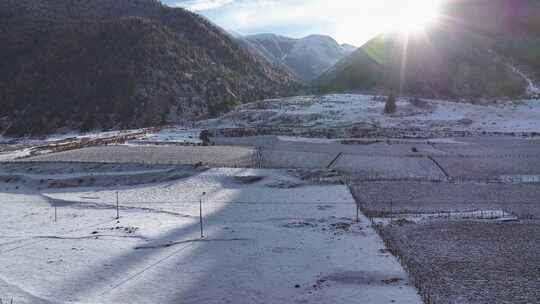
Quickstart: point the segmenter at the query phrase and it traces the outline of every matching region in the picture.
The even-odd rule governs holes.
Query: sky
[[[245,35],[263,33],[273,33],[296,38],[300,38],[312,34],[320,34],[329,35],[341,43],[347,43],[359,46],[380,33],[412,27],[423,24],[435,14],[440,0],[162,0],[166,5],[183,7],[205,16],[226,30]]]

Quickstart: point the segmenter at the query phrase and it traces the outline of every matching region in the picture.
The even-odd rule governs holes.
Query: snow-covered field
[[[4,152],[0,152],[0,162],[4,161],[8,161],[29,156],[30,156],[30,152],[31,150],[29,148],[25,148],[25,149],[9,151]]]
[[[156,130],[150,129],[140,129],[117,131],[111,131],[87,133],[76,133],[56,134],[40,139],[18,138],[6,138],[0,137],[0,162],[5,161],[10,161],[35,155],[41,155],[53,152],[49,149],[45,149],[36,151],[36,147],[59,143],[73,143],[82,142],[90,140],[96,140],[120,137],[127,135],[136,135],[137,139],[128,140],[124,145],[134,146],[149,145],[198,145],[203,142],[199,139],[200,129],[188,129],[178,126]]]
[[[339,127],[356,124],[362,124],[366,126],[386,128],[398,128],[402,129],[415,128],[426,130],[440,130],[502,132],[540,132],[540,101],[534,100],[527,100],[500,102],[495,102],[489,105],[476,105],[468,103],[461,103],[439,100],[423,100],[418,104],[406,98],[398,99],[398,111],[392,115],[384,115],[384,100],[368,95],[338,94],[319,96],[302,96],[272,100],[268,100],[240,106],[233,111],[219,118],[200,122],[198,126],[202,128],[217,128],[267,126],[278,127],[282,126],[309,127]]]
[[[170,145],[179,144],[201,144],[202,142],[199,137],[200,133],[203,130],[197,129],[190,129],[178,126],[180,127],[171,127],[160,130],[158,132],[150,133],[143,138],[139,140],[134,141],[130,141],[129,144],[172,144]]]
[[[172,126],[151,132],[150,130],[138,129],[111,131],[98,131],[81,133],[79,132],[70,132],[53,134],[40,139],[32,138],[10,138],[0,136],[0,144],[14,141],[21,144],[34,145],[41,145],[54,142],[70,140],[97,139],[107,138],[146,131],[146,135],[137,140],[130,141],[129,144],[163,143],[177,144],[178,143],[191,143],[196,144],[201,143],[199,136],[201,130],[197,129],[187,128],[179,126]]]
[[[104,131],[97,131],[81,133],[79,132],[70,132],[58,134],[53,134],[48,136],[43,140],[46,142],[58,141],[70,139],[81,139],[85,138],[92,139],[106,138],[121,135],[141,132],[145,129],[132,129],[130,130],[126,130]]]
[[[125,136],[141,136],[148,132],[148,129],[134,129],[130,130],[106,131],[84,132],[86,133],[70,132],[54,134],[41,138],[28,138],[24,137],[18,138],[9,138],[0,136],[0,162],[5,161],[9,161],[34,155],[38,155],[52,153],[51,149],[42,148],[45,146],[52,145],[79,143],[103,140],[113,138],[119,138]]]
[[[422,303],[415,289],[410,286],[406,275],[395,258],[385,252],[383,244],[364,216],[355,224],[355,202],[346,187],[341,185],[315,185],[288,174],[283,170],[224,169],[186,170],[187,175],[174,180],[139,185],[77,186],[62,188],[41,188],[36,184],[19,181],[17,185],[0,180],[2,206],[0,213],[0,298],[13,299],[15,303],[255,303]],[[34,179],[41,175],[49,179],[63,179],[92,171],[97,181],[108,174],[143,176],[145,168],[131,165],[80,165],[72,170],[64,164],[47,164],[30,170]],[[206,238],[200,239],[199,200],[203,194],[204,233]],[[13,164],[3,168],[5,174],[28,171],[28,165],[18,168]],[[116,221],[116,194],[118,190],[120,219]],[[154,173],[164,168],[146,168]]]
[[[54,142],[63,141],[73,140],[92,139],[99,139],[106,138],[134,133],[139,133],[144,131],[144,129],[133,129],[129,130],[105,131],[82,132],[84,133],[74,131],[70,132],[52,134],[42,138],[28,138],[24,137],[20,138],[16,138],[6,137],[0,136],[0,144],[16,143],[22,145],[41,145]]]

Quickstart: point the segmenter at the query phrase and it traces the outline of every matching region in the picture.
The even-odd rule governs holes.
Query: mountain
[[[424,34],[417,35],[391,34],[380,35],[368,42],[354,53],[339,62],[330,70],[314,82],[324,91],[385,89],[411,94],[433,97],[471,98],[486,97],[515,97],[523,95],[531,84],[531,79],[540,78],[540,60],[537,56],[540,52],[540,2],[528,0],[452,0],[444,6],[442,13],[444,17]]]
[[[354,52],[359,48],[350,44],[345,44],[347,43],[339,45],[341,46],[341,47],[345,52],[348,55]]]
[[[337,43],[334,39],[328,36],[318,35],[313,35],[299,39],[290,38],[273,34],[260,34],[242,37],[241,40],[248,49],[253,53],[262,56],[276,65],[281,65],[286,67],[304,81],[309,82],[318,77],[340,60],[354,51],[356,47],[347,44],[341,45]]]
[[[148,126],[193,119],[215,115],[236,104],[290,93],[298,84],[294,75],[250,54],[231,37],[199,16],[183,9],[167,7],[155,0],[2,0],[0,4],[0,98],[0,134],[13,136],[46,134],[60,129],[88,130],[96,128],[127,128]]]

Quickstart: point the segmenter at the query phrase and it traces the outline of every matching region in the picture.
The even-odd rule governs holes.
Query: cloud
[[[313,34],[324,34],[329,35],[341,42],[346,42],[359,45],[380,32],[382,23],[379,17],[386,7],[379,3],[398,0],[335,0],[331,1],[327,0],[237,0],[215,9],[210,9],[201,13],[226,29],[245,34],[254,34],[264,32],[271,32],[298,38]]]
[[[169,3],[174,1],[175,5],[182,6],[206,16],[215,23],[228,30],[243,34],[252,34],[269,32],[298,38],[312,34],[324,34],[329,35],[339,41],[360,45],[376,35],[396,27],[396,20],[406,20],[411,18],[410,13],[412,7],[418,7],[440,0],[182,0],[169,0]]]
[[[172,6],[176,6],[183,7],[196,12],[200,12],[208,10],[215,9],[234,2],[234,0],[185,0],[181,1],[177,1],[173,2],[169,1],[165,2]]]

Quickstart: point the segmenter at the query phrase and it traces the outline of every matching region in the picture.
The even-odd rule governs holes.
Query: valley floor
[[[403,98],[398,99],[396,113],[389,115],[384,114],[385,97],[381,96],[346,94],[337,95],[303,96],[272,100],[268,100],[240,106],[231,112],[219,118],[199,123],[198,127],[205,128],[262,127],[285,128],[295,128],[299,130],[307,128],[324,128],[329,129],[356,126],[360,128],[389,128],[418,131],[418,136],[422,136],[422,132],[439,131],[441,135],[446,131],[489,132],[510,132],[515,133],[540,132],[540,100],[527,100],[505,101],[477,104],[452,102],[443,100],[438,100]],[[347,137],[351,134],[338,134],[338,137]]]
[[[198,135],[200,129],[170,128],[132,132],[129,140],[111,144],[54,151],[54,143],[36,152],[28,140],[10,144],[0,156],[0,217],[0,300],[15,298],[14,303],[406,303],[537,303],[538,291],[540,189],[540,101],[505,102],[487,106],[435,101],[400,100],[396,115],[382,115],[384,100],[362,95],[327,95],[289,98],[245,105],[218,119],[201,122],[197,127],[215,131],[214,146],[202,148]],[[205,238],[200,239],[199,200],[202,196]],[[115,220],[118,191],[120,219]]]

